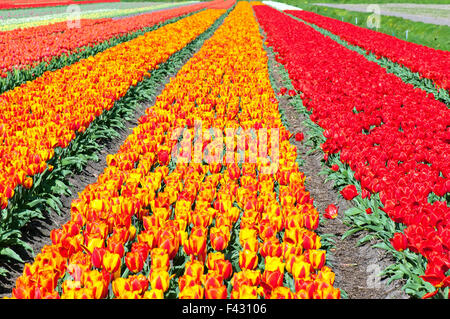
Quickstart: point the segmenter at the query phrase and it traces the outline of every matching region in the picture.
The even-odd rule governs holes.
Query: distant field
[[[419,22],[395,16],[381,15],[381,24],[378,31],[395,36],[404,40],[442,50],[450,50],[450,27],[446,25],[441,25]],[[280,0],[280,2],[286,3],[300,8],[343,21],[352,23],[362,27],[368,28],[366,22],[368,18],[374,12],[361,12],[316,5],[308,3],[302,0]],[[436,4],[450,3],[450,0],[440,1],[432,1]],[[355,1],[353,3],[359,2],[360,4],[365,2],[366,6],[368,1]],[[410,1],[423,4],[426,1]],[[331,2],[329,1],[320,1],[319,3]],[[338,3],[337,0],[332,3]],[[388,1],[379,1],[383,3]],[[436,9],[431,7],[429,9]],[[429,20],[433,20],[431,17]]]
[[[0,10],[0,31],[10,30],[20,28],[43,25],[59,22],[66,20],[72,13],[67,11],[68,6],[57,6],[53,7],[30,8],[17,10]],[[197,1],[171,2],[141,2],[123,3],[125,2],[115,3],[105,3],[87,4],[80,7],[80,18],[85,19],[111,18],[114,17],[127,16],[132,14],[136,14],[173,7],[196,2]]]

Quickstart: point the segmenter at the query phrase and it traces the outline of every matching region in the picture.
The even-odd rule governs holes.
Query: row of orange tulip
[[[313,231],[318,225],[319,215],[304,185],[305,177],[296,164],[296,148],[288,142],[292,135],[282,125],[275,95],[270,84],[267,61],[258,26],[249,3],[240,1],[217,31],[167,85],[152,107],[139,120],[139,124],[116,153],[107,157],[107,166],[96,182],[88,186],[71,204],[71,221],[51,233],[52,245],[46,246],[31,265],[27,264],[13,291],[13,297],[22,298],[46,297],[61,298],[162,298],[178,288],[177,298],[340,298],[340,290],[334,287],[334,273],[325,264],[325,251],[321,249],[320,237]],[[224,162],[214,156],[224,151],[220,131],[244,128],[270,129],[268,142],[271,146],[268,154],[257,156],[255,162]],[[237,134],[227,138],[227,148],[235,161],[242,152],[248,160],[254,147],[250,139]],[[174,133],[177,128],[185,128],[182,135]],[[182,275],[173,269],[181,265]],[[292,285],[283,285],[290,278]],[[263,145],[258,140],[256,149]]]
[[[8,200],[13,197],[16,186],[21,185],[27,188],[31,187],[33,182],[32,175],[43,172],[47,167],[46,161],[53,157],[55,147],[66,147],[75,137],[77,132],[84,132],[91,122],[105,110],[111,109],[116,101],[125,95],[129,87],[138,83],[161,63],[166,61],[171,55],[181,49],[212,25],[226,10],[211,9],[201,12],[148,33],[133,40],[116,46],[87,59],[53,72],[47,72],[35,80],[0,95],[0,209],[7,208]]]

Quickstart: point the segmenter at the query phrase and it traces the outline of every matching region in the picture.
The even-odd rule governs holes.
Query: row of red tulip
[[[304,106],[312,112],[311,119],[324,129],[325,143],[321,145],[326,161],[329,154],[339,154],[341,162],[347,164],[354,172],[354,177],[361,183],[361,195],[355,186],[348,186],[341,193],[348,201],[359,195],[365,198],[377,193],[383,205],[382,209],[394,222],[406,224],[403,243],[408,243],[400,249],[408,248],[413,252],[422,254],[428,262],[423,279],[438,287],[444,287],[450,284],[450,278],[446,273],[450,268],[450,210],[445,201],[430,202],[428,198],[431,192],[440,197],[450,192],[450,162],[448,157],[450,153],[449,136],[450,119],[448,107],[421,90],[403,82],[396,75],[388,74],[383,68],[316,31],[311,27],[267,6],[256,6],[255,11],[258,19],[267,35],[269,44],[278,53],[277,60],[285,65],[294,86],[301,94]],[[398,235],[395,241],[397,249]]]
[[[307,11],[287,10],[285,12],[299,18],[332,32],[351,44],[358,46],[374,54],[378,57],[386,57],[394,62],[405,66],[424,77],[433,80],[437,86],[446,90],[450,90],[450,52],[436,49],[417,44],[400,39],[393,36],[365,28]]]
[[[213,7],[223,3],[223,0],[218,0],[210,2],[203,2],[171,9],[143,14],[116,20],[112,19],[82,19],[79,24],[64,22],[19,30],[5,31],[0,33],[0,51],[4,53],[0,58],[0,76],[6,77],[9,72],[14,69],[20,69],[32,67],[42,62],[47,62],[55,57],[76,52],[80,48],[86,46],[92,46],[116,37],[128,34],[137,31],[146,27],[150,27],[164,21],[206,8]]]
[[[83,133],[93,120],[105,110],[111,109],[116,101],[123,97],[131,86],[143,80],[150,72],[209,28],[225,11],[216,9],[211,9],[193,15],[129,41],[110,48],[94,56],[53,72],[47,72],[35,80],[0,95],[0,132],[3,142],[0,146],[0,208],[5,209],[13,195],[17,185],[22,185],[27,188],[31,187],[33,182],[32,176],[43,172],[47,167],[47,161],[52,158],[56,147],[66,148],[78,133]]]
[[[116,154],[107,156],[107,166],[96,182],[88,186],[71,204],[71,219],[62,228],[51,231],[52,245],[46,246],[31,265],[27,264],[13,291],[13,298],[161,298],[165,297],[192,298],[339,298],[340,290],[333,287],[334,273],[325,264],[325,251],[321,249],[320,238],[313,230],[317,227],[319,216],[304,185],[305,176],[299,171],[296,162],[296,148],[288,142],[291,135],[282,125],[275,95],[270,85],[266,54],[263,48],[258,26],[249,2],[239,2],[216,32],[167,85]],[[222,133],[228,129],[267,129],[272,132],[268,139],[272,151],[251,162],[245,160],[239,164],[239,150],[248,158],[254,147],[251,142],[238,143],[239,135],[228,135],[227,148],[233,155],[231,163],[215,159],[214,154],[224,151]],[[291,286],[285,286],[286,278],[291,278]],[[256,148],[263,147],[258,141]]]

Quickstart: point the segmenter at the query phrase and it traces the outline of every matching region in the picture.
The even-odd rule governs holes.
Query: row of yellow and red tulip
[[[320,237],[314,232],[318,225],[319,215],[304,185],[305,177],[296,164],[296,148],[288,142],[292,135],[284,127],[281,121],[277,101],[269,80],[267,61],[257,23],[250,5],[240,1],[217,31],[167,85],[152,107],[139,120],[139,124],[116,153],[107,157],[108,165],[95,183],[88,186],[71,204],[71,221],[51,233],[52,245],[46,246],[31,265],[27,264],[13,291],[13,298],[160,298],[167,297],[192,298],[340,298],[340,290],[334,287],[334,273],[325,264],[325,251],[321,249]],[[251,153],[262,146],[259,140],[255,145],[238,134],[230,136],[226,148],[234,161],[213,160],[225,149],[221,133],[229,129],[256,129],[258,133],[270,131],[268,155],[257,156],[255,162],[247,161]],[[236,161],[240,158],[238,152],[246,155],[242,164]],[[177,128],[184,128],[183,135],[173,133]]]
[[[75,137],[77,133],[81,133],[105,110],[111,109],[116,101],[125,95],[130,86],[135,85],[174,53],[181,49],[203,32],[226,11],[213,9],[204,11],[153,31],[128,42],[118,45],[87,59],[53,72],[46,72],[43,76],[5,93],[0,96],[0,134],[4,142],[0,147],[0,209],[6,208],[18,185],[29,188],[33,185],[33,176],[44,171],[47,167],[46,162],[53,157],[55,147],[66,148]]]

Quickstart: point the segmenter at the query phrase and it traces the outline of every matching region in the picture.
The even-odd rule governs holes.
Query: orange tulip
[[[189,275],[185,274],[184,275],[179,277],[178,280],[178,284],[180,292],[184,290],[187,287],[192,287],[201,283],[201,281],[199,278],[195,278]]]
[[[106,251],[106,249],[102,247],[102,248],[95,247],[91,255],[92,260],[92,264],[93,264],[95,268],[101,268],[103,264],[103,257]]]
[[[321,282],[318,286],[316,292],[315,290],[314,298],[317,299],[340,299],[340,290],[325,282]]]
[[[282,255],[285,260],[287,260],[290,255],[294,255],[299,256],[301,255],[303,250],[302,247],[302,246],[297,245],[297,246],[292,244],[288,242],[283,242],[282,244],[281,242],[282,250]]]
[[[113,237],[110,237],[109,236],[107,245],[106,250],[111,253],[118,254],[120,257],[121,258],[124,256],[125,252],[123,244],[121,242],[115,241]]]
[[[317,228],[319,224],[319,214],[305,214],[304,216],[303,214],[304,223],[304,227],[306,227],[308,229],[313,230],[317,229]]]
[[[327,266],[323,266],[317,275],[316,280],[321,281],[323,281],[328,283],[331,285],[333,285],[335,279],[335,275],[333,271],[328,267]]]

